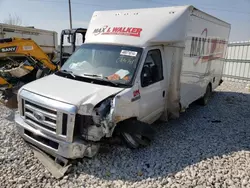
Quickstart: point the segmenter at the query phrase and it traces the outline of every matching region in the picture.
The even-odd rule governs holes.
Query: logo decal
[[[17,46],[12,46],[8,47],[0,48],[0,53],[11,52],[16,52],[17,48]]]
[[[101,28],[94,29],[93,34],[96,35],[121,35],[128,36],[139,37],[141,36],[142,28],[128,27],[110,27],[107,25]]]
[[[139,89],[134,91],[133,92],[133,99],[132,97],[131,102],[133,102],[140,99],[141,98]]]
[[[208,31],[206,27],[202,32],[200,37],[192,37],[190,52],[190,57],[197,57],[197,60],[194,62],[195,66],[199,62],[201,61],[202,63],[221,58],[223,57],[226,41],[221,39],[216,38],[212,38],[208,37]]]
[[[41,113],[37,112],[33,112],[34,117],[40,122],[43,122],[45,119],[44,115]]]

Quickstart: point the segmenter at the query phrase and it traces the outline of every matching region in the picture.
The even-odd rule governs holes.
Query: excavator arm
[[[16,55],[20,55],[20,54],[31,57],[43,64],[46,67],[53,71],[54,71],[58,68],[57,67],[54,63],[52,63],[47,55],[43,51],[32,39],[16,38],[9,38],[5,39],[0,39],[0,53],[5,53],[7,57],[9,53],[11,56]]]

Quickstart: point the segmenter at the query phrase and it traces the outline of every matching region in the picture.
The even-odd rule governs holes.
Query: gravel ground
[[[157,125],[157,137],[149,147],[133,151],[123,146],[108,146],[93,159],[84,159],[78,162],[73,167],[69,174],[59,181],[51,177],[50,173],[44,168],[34,156],[28,145],[23,141],[15,131],[15,127],[11,119],[11,114],[9,110],[0,105],[0,187],[85,187],[136,187],[134,188],[147,187],[154,188],[163,187],[250,187],[250,92],[245,85],[227,82],[218,88],[208,106],[204,107],[193,104],[179,119],[170,121],[169,123]]]

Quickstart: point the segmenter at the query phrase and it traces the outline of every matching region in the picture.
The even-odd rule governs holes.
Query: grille
[[[56,133],[57,123],[57,112],[56,110],[52,110],[38,105],[28,101],[24,101],[24,115],[27,122],[28,123],[32,126],[35,127],[39,127],[50,131]]]
[[[65,141],[72,142],[74,137],[74,129],[77,107],[73,105],[62,102],[38,95],[28,91],[22,90],[19,96],[20,101],[19,106],[20,114],[26,123],[35,129],[40,131],[47,135],[56,139]]]

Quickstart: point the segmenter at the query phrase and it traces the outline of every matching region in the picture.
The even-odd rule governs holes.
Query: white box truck
[[[36,29],[38,28],[19,26],[6,24],[0,23],[0,39],[7,38],[17,37],[18,38],[29,38],[33,40],[41,47],[43,51],[51,57],[55,54],[54,53],[58,48],[58,36],[57,32],[48,30]]]
[[[27,141],[51,155],[55,157],[59,156],[68,159],[81,158],[85,156],[92,157],[97,153],[100,142],[110,137],[119,136],[123,138],[129,146],[135,148],[149,144],[154,135],[152,123],[159,119],[167,121],[171,117],[178,117],[181,111],[198,99],[203,105],[207,104],[211,92],[222,82],[223,64],[231,25],[191,6],[172,7],[124,10],[100,11],[94,12],[87,31],[85,42],[65,63],[58,72],[27,84],[20,89],[18,95],[18,112],[15,116],[15,122],[21,136]]]

